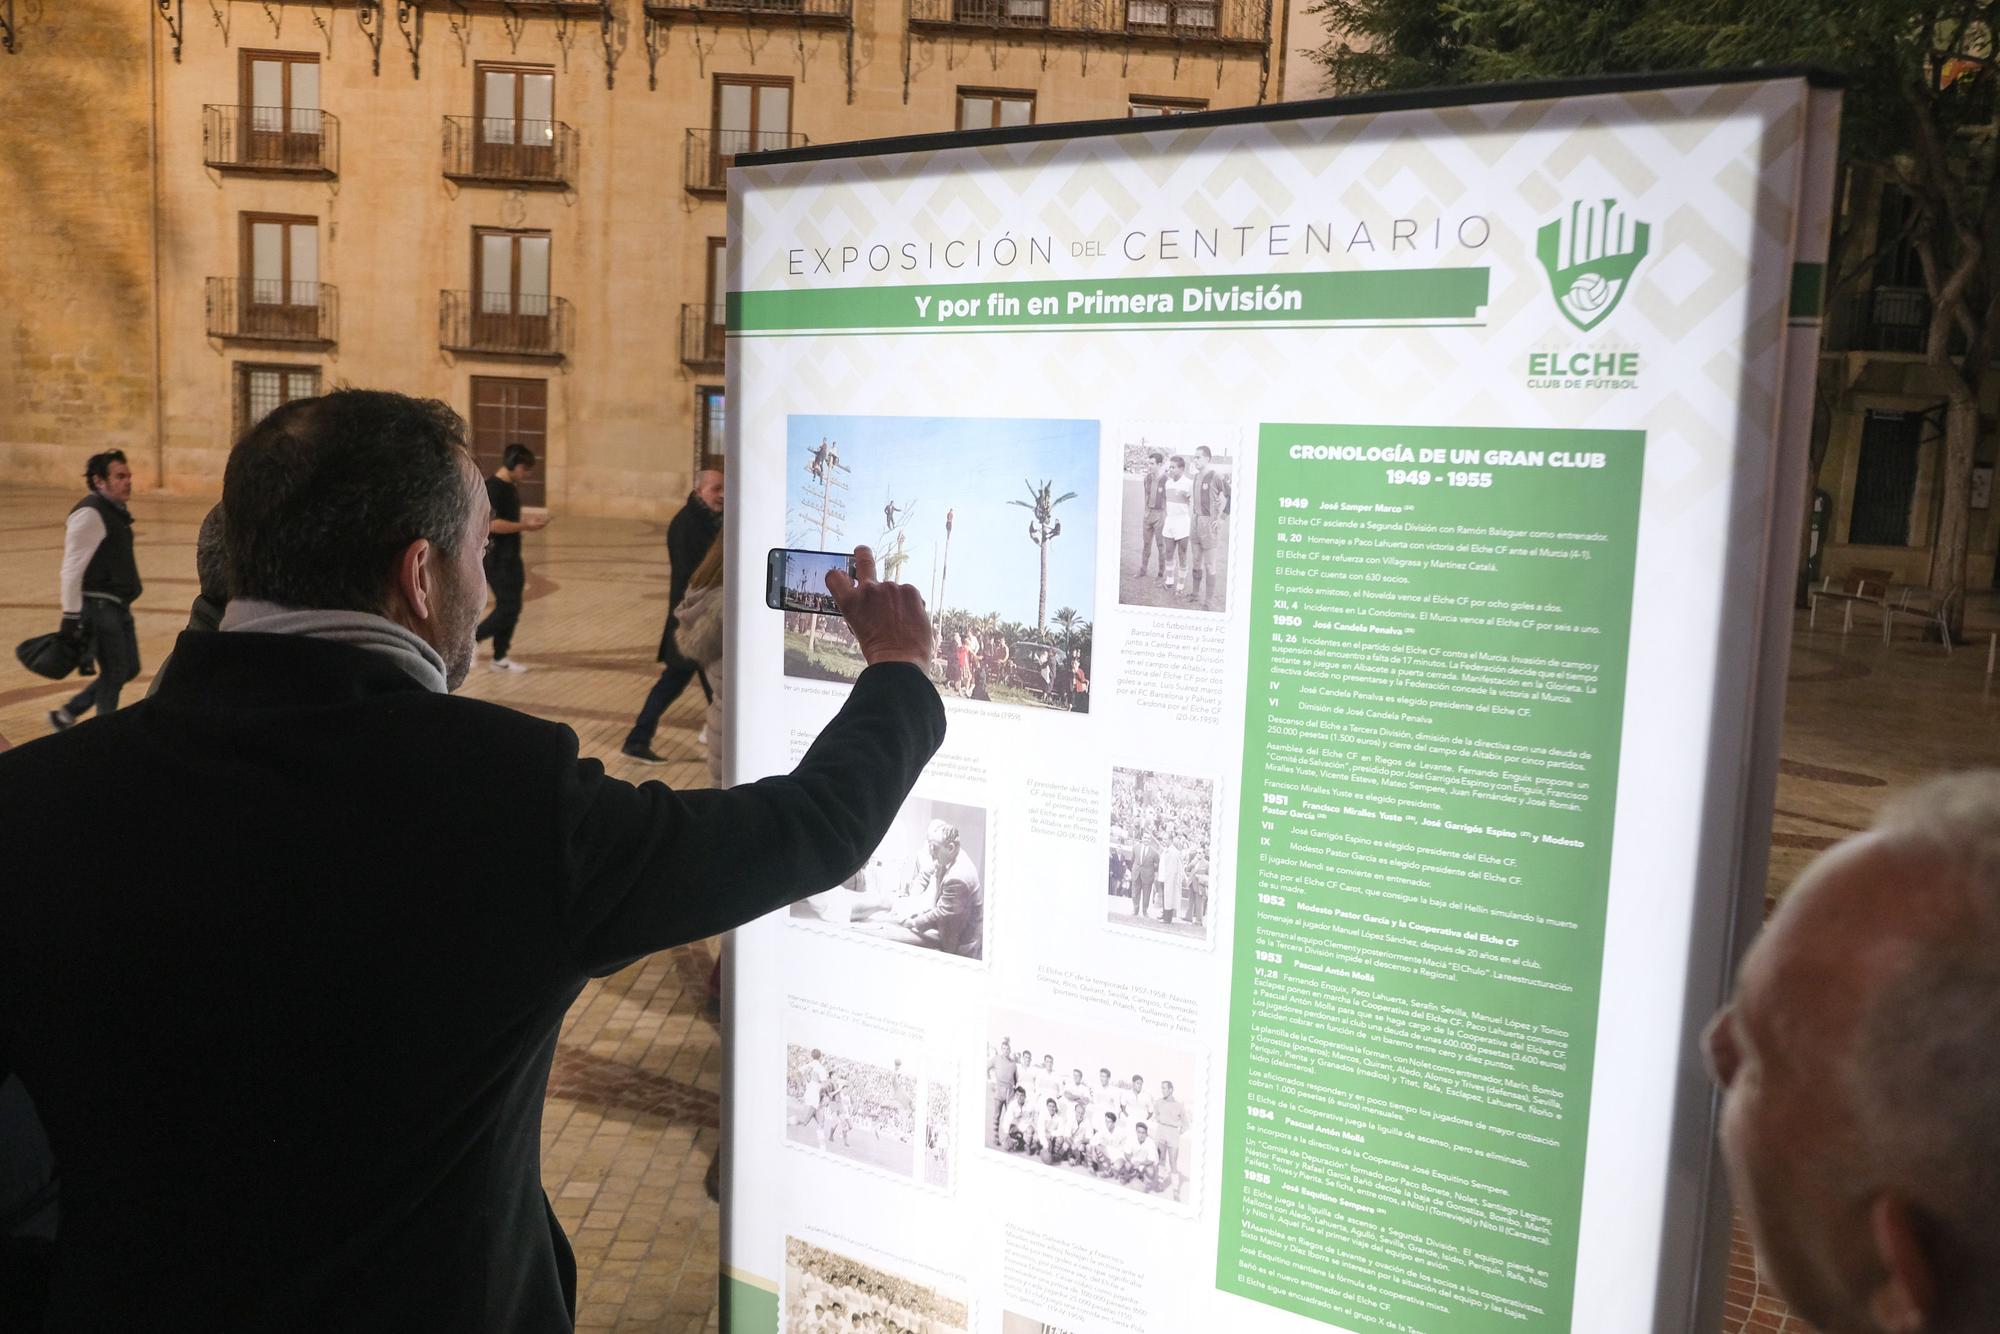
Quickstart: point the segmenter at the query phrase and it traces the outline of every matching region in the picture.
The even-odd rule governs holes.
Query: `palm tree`
[[[1027,535],[1040,547],[1040,587],[1038,605],[1037,636],[1045,634],[1047,617],[1046,610],[1047,586],[1047,546],[1061,531],[1061,523],[1053,519],[1053,509],[1076,496],[1075,491],[1053,496],[1053,480],[1047,480],[1038,488],[1023,479],[1031,498],[1027,501],[1013,500],[1008,503],[1030,509],[1032,515]]]
[[[1054,616],[1054,620],[1063,633],[1063,645],[1066,651],[1073,648],[1077,625],[1081,615],[1073,608],[1066,606],[1058,609]]]

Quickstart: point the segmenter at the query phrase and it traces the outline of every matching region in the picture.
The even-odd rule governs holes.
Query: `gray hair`
[[[1898,1187],[1907,1192],[1935,1237],[1947,1272],[1941,1276],[1940,1333],[1991,1329],[2000,1323],[2000,1089],[2000,770],[1956,774],[1927,783],[1885,808],[1873,831],[1883,847],[1933,865],[1955,888],[1945,922],[1921,935],[1910,959],[1870,1001],[1846,1072],[1865,1160],[1863,1183]]]

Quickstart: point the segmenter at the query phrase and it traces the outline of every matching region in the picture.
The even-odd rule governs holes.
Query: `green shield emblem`
[[[1650,225],[1631,219],[1617,200],[1606,198],[1598,202],[1573,202],[1566,214],[1541,228],[1537,235],[1537,255],[1551,282],[1552,292],[1563,315],[1581,330],[1588,331],[1610,316],[1629,286],[1631,275],[1648,252]]]

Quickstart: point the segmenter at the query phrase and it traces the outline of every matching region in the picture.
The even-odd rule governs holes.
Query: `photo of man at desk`
[[[840,886],[791,906],[794,922],[832,928],[973,960],[983,959],[985,885],[980,868],[986,863],[987,812],[979,808],[917,796],[906,802],[890,832],[864,867]]]

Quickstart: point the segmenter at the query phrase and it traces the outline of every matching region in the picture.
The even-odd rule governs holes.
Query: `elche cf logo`
[[[1553,293],[1563,314],[1581,330],[1589,331],[1608,317],[1619,304],[1633,273],[1648,252],[1650,225],[1632,219],[1615,199],[1606,198],[1598,202],[1573,202],[1565,215],[1539,229],[1536,254],[1550,278]]]

